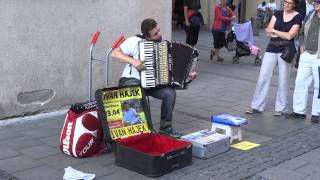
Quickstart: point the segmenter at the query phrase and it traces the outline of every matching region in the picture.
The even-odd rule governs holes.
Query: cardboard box
[[[209,130],[205,129],[207,130],[203,130],[186,135],[181,137],[181,139],[191,142],[192,142],[193,146],[192,147],[192,155],[200,158],[205,159],[215,156],[229,150],[230,146],[229,140],[229,136],[217,133],[214,131]]]

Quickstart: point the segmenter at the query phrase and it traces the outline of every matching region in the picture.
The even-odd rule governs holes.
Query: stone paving
[[[277,71],[275,71],[265,112],[255,115],[248,115],[244,113],[250,103],[259,71],[259,67],[254,65],[254,57],[240,57],[240,64],[232,64],[233,52],[229,53],[223,50],[222,54],[225,59],[222,63],[209,60],[209,51],[212,46],[212,36],[210,32],[201,32],[198,47],[200,52],[199,75],[198,79],[191,84],[188,90],[177,91],[177,99],[174,114],[174,126],[186,134],[211,127],[210,118],[211,114],[226,113],[246,117],[250,123],[242,128],[244,140],[261,144],[260,147],[247,151],[242,151],[232,148],[227,152],[205,161],[194,157],[192,165],[165,175],[156,179],[218,179],[291,179],[309,179],[320,179],[320,130],[319,125],[310,123],[309,117],[305,120],[294,120],[273,116],[275,94],[277,87]],[[72,158],[62,154],[58,148],[59,137],[66,111],[62,110],[57,113],[35,116],[30,120],[26,117],[21,119],[27,121],[15,123],[0,123],[0,179],[28,179],[32,180],[53,179],[62,179],[64,168],[70,166],[84,172],[96,174],[96,179],[140,179],[152,179],[136,173],[114,165],[114,153],[109,153],[96,157],[81,159]],[[155,129],[159,129],[160,101],[150,98],[153,124]],[[262,49],[266,47],[267,40],[262,32],[259,37],[255,37],[256,43]],[[173,32],[173,40],[184,42],[184,32]],[[292,95],[295,71],[292,74],[291,91]]]
[[[320,144],[319,143],[320,138],[319,125],[314,126],[305,128],[301,130],[292,132],[263,143],[263,146],[257,148],[250,151],[243,152],[243,151],[234,149],[222,154],[218,157],[199,162],[195,165],[186,168],[173,174],[172,175],[172,179],[219,179],[251,179],[270,178],[272,179],[276,177],[280,178],[286,175],[288,179],[302,179],[309,178],[311,175],[303,171],[294,171],[298,168],[304,167],[307,171],[311,166],[313,171],[319,173],[319,168],[316,164],[320,159],[313,159],[319,151]],[[287,163],[286,165],[281,163],[295,158],[313,150],[318,149],[308,155],[313,164],[307,161],[301,162],[302,159],[308,160],[305,157],[299,157],[300,161],[296,160]],[[282,167],[282,172],[278,169]],[[285,169],[288,167],[293,169]],[[291,164],[296,164],[295,167]],[[278,165],[280,167],[273,167]],[[289,174],[284,174],[285,172]]]

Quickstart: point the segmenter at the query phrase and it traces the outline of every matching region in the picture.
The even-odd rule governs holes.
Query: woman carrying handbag
[[[274,69],[278,64],[278,71],[279,75],[278,82],[278,88],[276,96],[275,109],[274,116],[281,116],[287,111],[288,101],[287,99],[289,87],[288,87],[292,65],[289,58],[288,62],[281,57],[286,57],[288,49],[293,52],[291,53],[296,53],[294,42],[294,37],[298,34],[303,18],[296,10],[299,0],[284,0],[284,10],[276,11],[272,17],[270,22],[266,29],[266,34],[270,37],[270,41],[265,52],[263,60],[260,71],[259,77],[257,82],[255,92],[251,104],[250,109],[245,112],[249,114],[258,113],[264,111],[267,96],[270,86]]]

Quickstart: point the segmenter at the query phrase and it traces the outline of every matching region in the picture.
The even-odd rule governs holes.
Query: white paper
[[[63,178],[65,180],[82,180],[80,179],[87,180],[91,180],[95,178],[95,174],[88,174],[77,170],[69,166],[70,167],[64,168],[65,172]]]

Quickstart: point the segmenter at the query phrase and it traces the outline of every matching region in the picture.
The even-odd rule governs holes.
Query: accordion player
[[[191,81],[188,77],[189,73],[195,70],[199,55],[197,50],[190,46],[189,45],[176,42],[163,41],[159,42],[149,41],[140,41],[139,44],[140,59],[144,62],[145,69],[140,72],[141,78],[141,86],[144,88],[150,88],[163,85],[167,85],[172,86],[178,89],[186,89],[188,85]]]

